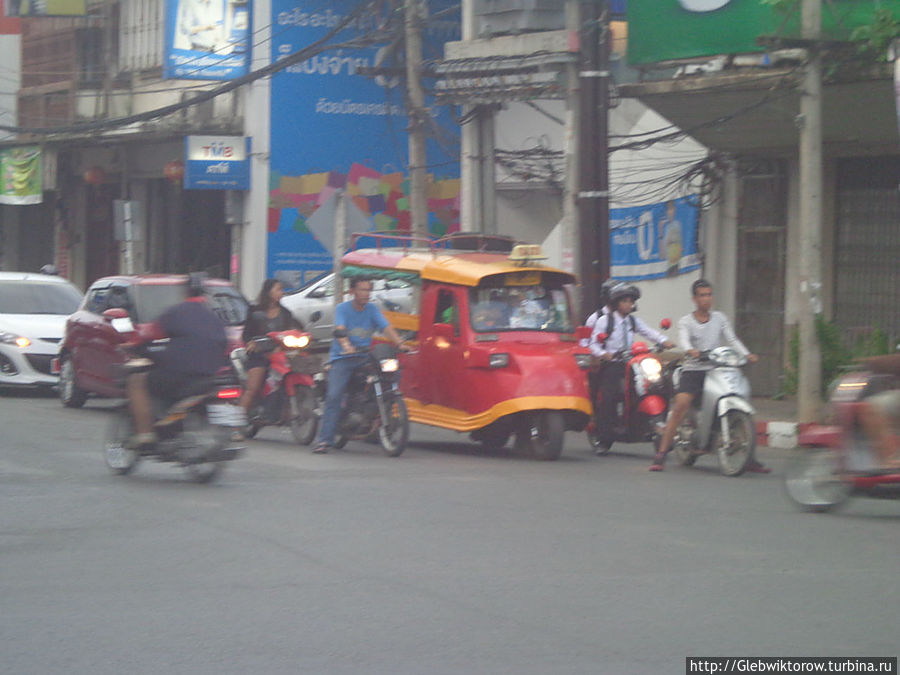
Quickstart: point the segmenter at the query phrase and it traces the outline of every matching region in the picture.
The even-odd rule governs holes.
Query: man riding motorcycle
[[[637,287],[624,283],[619,283],[610,289],[609,304],[610,312],[597,319],[591,334],[590,347],[591,353],[599,363],[595,386],[602,394],[601,402],[594,414],[599,442],[598,454],[604,454],[612,444],[614,436],[615,412],[627,363],[623,361],[611,361],[615,355],[631,347],[635,334],[640,334],[667,348],[674,346],[665,335],[652,329],[640,319],[632,315],[641,293]]]
[[[160,330],[169,340],[163,352],[154,356],[155,366],[148,372],[132,373],[127,380],[127,392],[136,432],[127,444],[131,450],[153,445],[157,439],[153,429],[152,395],[164,398],[173,398],[192,380],[213,375],[227,362],[225,352],[227,341],[224,323],[205,302],[203,282],[206,276],[201,273],[191,273],[188,279],[187,299],[165,310],[157,321]]]
[[[860,408],[860,420],[866,435],[872,443],[882,468],[893,469],[900,468],[900,445],[897,434],[900,429],[900,389],[890,389],[866,398]],[[892,354],[860,359],[872,372],[900,377],[900,354]]]
[[[375,304],[368,301],[372,288],[372,280],[354,276],[350,281],[351,300],[340,303],[335,309],[335,331],[346,331],[345,335],[333,339],[330,354],[330,364],[325,405],[318,441],[313,450],[315,454],[325,454],[333,444],[345,391],[351,375],[359,363],[359,359],[351,357],[370,348],[374,332],[383,333],[398,349],[402,349],[402,340]]]

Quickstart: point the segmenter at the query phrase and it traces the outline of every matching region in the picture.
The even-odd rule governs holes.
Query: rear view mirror
[[[671,320],[667,318],[663,318],[660,323],[660,327],[664,330],[668,330],[671,326]]]

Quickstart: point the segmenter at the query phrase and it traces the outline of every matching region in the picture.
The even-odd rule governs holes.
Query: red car
[[[94,282],[87,291],[78,310],[68,318],[58,360],[60,400],[67,407],[81,407],[90,394],[107,397],[122,397],[126,394],[116,378],[117,367],[125,361],[126,355],[120,347],[123,337],[112,328],[111,320],[125,309],[139,333],[151,334],[151,326],[164,310],[186,299],[187,275],[142,274],[104,277]],[[208,279],[205,283],[209,303],[226,325],[229,341],[228,351],[240,345],[242,329],[248,313],[248,302],[227,280]]]

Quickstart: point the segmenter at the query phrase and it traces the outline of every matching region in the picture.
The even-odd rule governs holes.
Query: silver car
[[[281,302],[317,341],[326,342],[331,340],[334,327],[334,274],[331,273],[295,292],[284,295]],[[375,303],[381,310],[405,313],[412,313],[414,301],[414,285],[404,280],[392,280],[374,279],[370,301]],[[350,286],[346,278],[344,282],[345,291]]]

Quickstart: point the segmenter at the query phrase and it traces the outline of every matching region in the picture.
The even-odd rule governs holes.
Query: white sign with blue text
[[[185,160],[184,189],[250,190],[250,169],[249,165],[250,139],[245,137],[225,136],[186,136],[185,141]]]

